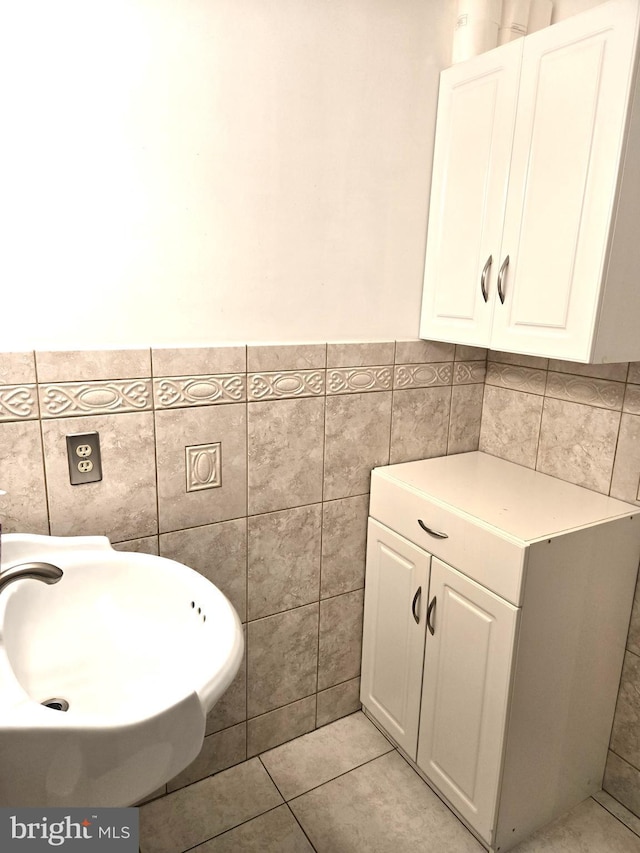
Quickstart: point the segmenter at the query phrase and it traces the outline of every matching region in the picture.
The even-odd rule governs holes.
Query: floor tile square
[[[282,799],[259,760],[256,758],[189,786],[174,793],[145,805],[140,810],[140,846],[142,853],[180,853],[217,835],[243,823],[281,804]]]
[[[395,750],[291,801],[289,805],[318,853],[414,853],[418,850],[422,853],[483,853],[484,849]]]
[[[261,760],[285,799],[289,800],[393,749],[391,744],[361,712],[357,712],[262,754]]]
[[[640,838],[594,800],[590,798],[581,803],[566,814],[535,833],[529,838],[512,849],[511,853],[640,853]]]

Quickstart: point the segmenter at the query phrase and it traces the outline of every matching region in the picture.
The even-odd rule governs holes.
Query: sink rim
[[[177,775],[195,759],[203,746],[207,714],[236,676],[244,653],[243,627],[234,608],[221,591],[202,574],[166,557],[113,549],[107,537],[51,537],[41,534],[4,534],[1,568],[38,558],[59,565],[67,575],[51,587],[32,579],[17,580],[6,587],[0,596],[0,746],[4,769],[0,776],[0,800],[10,807],[39,806],[131,806]],[[133,581],[134,595],[151,579],[158,581],[158,595],[147,602],[147,621],[154,623],[173,611],[175,584],[183,584],[185,609],[174,618],[161,620],[158,630],[167,629],[168,641],[163,643],[146,642],[148,631],[122,632],[116,646],[100,645],[104,633],[97,632],[96,648],[127,648],[141,636],[139,660],[132,665],[132,685],[138,673],[144,673],[144,656],[150,648],[149,660],[171,644],[171,631],[182,639],[170,665],[163,657],[150,669],[149,696],[140,691],[121,713],[83,708],[62,687],[49,692],[58,674],[54,670],[44,696],[28,692],[17,678],[18,658],[9,659],[6,647],[23,635],[14,629],[31,609],[32,626],[44,606],[56,601],[71,613],[69,630],[56,646],[43,629],[40,636],[34,634],[30,653],[38,660],[38,640],[51,642],[51,658],[45,645],[34,674],[45,673],[48,659],[65,661],[61,651],[74,649],[69,643],[74,629],[81,634],[80,607],[92,598],[87,592],[99,572],[108,585],[113,578],[111,606],[117,609],[128,597],[117,592],[128,589],[132,564],[145,569]],[[211,655],[211,643],[215,643],[217,622],[214,618],[203,623],[188,619],[185,601],[190,602],[194,590],[206,613],[224,611],[225,644]],[[70,700],[70,709],[62,714],[40,704],[54,694]],[[91,601],[91,607],[85,607],[85,624],[94,625],[98,601]],[[107,631],[115,621],[107,607],[100,624]],[[186,653],[195,662],[191,667],[180,666]],[[124,654],[110,672],[119,675]],[[67,661],[71,686],[76,674]],[[49,629],[56,621],[43,620],[41,624]],[[75,642],[81,656],[87,647]],[[94,561],[88,575],[86,562],[90,558]],[[20,663],[28,670],[27,654]],[[105,570],[105,561],[110,563],[111,574]],[[170,672],[165,685],[161,674]],[[88,696],[92,688],[82,688]]]
[[[20,728],[28,707],[29,727],[36,725],[58,728],[100,728],[131,724],[148,719],[153,704],[123,709],[121,713],[80,710],[72,704],[68,712],[55,714],[40,703],[47,697],[36,697],[24,687],[7,647],[5,621],[17,599],[25,596],[20,589],[29,583],[31,591],[26,599],[41,598],[51,601],[53,592],[58,600],[67,592],[69,580],[80,577],[77,562],[95,560],[94,564],[86,567],[89,571],[106,573],[113,567],[120,571],[138,567],[166,581],[179,583],[184,579],[193,585],[186,599],[198,593],[202,602],[206,598],[211,613],[222,613],[232,629],[232,638],[227,637],[227,652],[213,672],[209,670],[199,683],[187,683],[183,674],[177,667],[172,674],[172,684],[158,696],[165,706],[196,692],[206,715],[234,678],[244,655],[244,639],[242,625],[236,611],[223,593],[202,574],[172,559],[140,552],[119,551],[113,548],[107,537],[99,536],[73,537],[52,537],[41,534],[3,534],[1,570],[43,555],[68,573],[65,587],[65,574],[58,584],[49,586],[27,579],[19,580],[6,587],[0,596],[0,681],[5,699],[0,706],[0,724]],[[212,617],[203,627],[214,640]],[[186,650],[177,647],[170,659],[173,663],[177,655]],[[198,668],[190,661],[189,675],[194,675]],[[65,695],[62,687],[55,695]]]

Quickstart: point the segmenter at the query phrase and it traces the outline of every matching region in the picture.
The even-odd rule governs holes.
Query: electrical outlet
[[[102,480],[101,459],[99,437],[97,432],[91,433],[67,435],[66,438],[70,484],[76,485],[98,481]]]

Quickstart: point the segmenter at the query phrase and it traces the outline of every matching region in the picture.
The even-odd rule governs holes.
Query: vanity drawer
[[[499,531],[436,501],[409,486],[379,475],[374,470],[371,483],[370,516],[516,606],[521,606],[526,548],[503,535]],[[428,527],[433,533],[426,532]]]

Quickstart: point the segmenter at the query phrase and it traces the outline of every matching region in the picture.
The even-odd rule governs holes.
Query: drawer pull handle
[[[432,614],[435,620],[435,610],[437,602],[437,598],[435,595],[430,603],[427,612],[427,626],[430,633],[434,636],[435,630],[435,624],[432,620]]]
[[[503,288],[503,283],[506,271],[510,261],[509,255],[507,255],[502,264],[499,272],[497,284],[498,293],[500,300],[501,304],[504,304],[505,298],[505,292]]]
[[[485,304],[488,300],[488,293],[486,285],[486,279],[492,263],[492,255],[490,255],[485,264],[481,276],[481,291]]]
[[[430,528],[420,519],[418,519],[418,523],[422,529],[430,535],[436,538],[440,539],[444,539],[448,538],[448,534]]]
[[[419,607],[419,602],[421,595],[421,585],[417,590],[413,598],[412,605],[412,614],[416,624],[419,624],[419,614],[417,611],[417,607]]]

